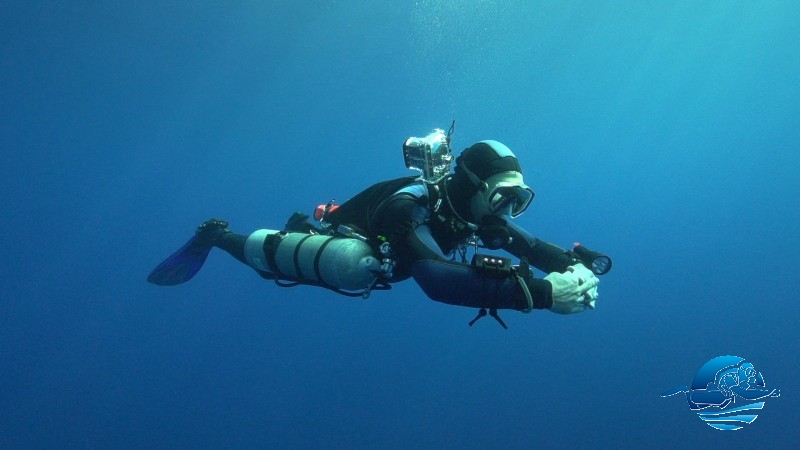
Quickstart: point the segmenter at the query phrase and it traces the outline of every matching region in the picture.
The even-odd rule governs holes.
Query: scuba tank
[[[371,246],[365,242],[355,238],[262,229],[254,232],[247,238],[244,252],[247,263],[265,277],[273,279],[326,287],[338,292],[363,290],[358,294],[366,298],[383,276],[390,277],[386,272]]]

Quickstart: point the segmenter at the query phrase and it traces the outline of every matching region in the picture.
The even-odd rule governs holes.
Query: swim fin
[[[200,234],[196,234],[177,251],[171,255],[157,266],[148,276],[147,281],[160,286],[171,286],[181,284],[189,280],[200,270],[213,246],[209,244],[209,240]]]

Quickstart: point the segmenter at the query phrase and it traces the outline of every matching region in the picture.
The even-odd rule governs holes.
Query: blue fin
[[[157,266],[148,276],[147,281],[160,286],[171,286],[181,284],[189,280],[200,270],[213,246],[208,244],[208,241],[198,234],[196,234],[177,251],[171,255]]]

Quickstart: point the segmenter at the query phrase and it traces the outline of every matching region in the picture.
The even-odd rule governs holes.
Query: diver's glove
[[[588,308],[594,309],[597,296],[597,287],[599,280],[591,270],[587,269],[584,265],[579,263],[568,267],[564,273],[553,272],[543,278],[552,285],[552,302],[551,311],[560,314],[569,314],[581,312]]]

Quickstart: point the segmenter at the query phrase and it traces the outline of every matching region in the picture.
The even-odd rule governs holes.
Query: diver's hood
[[[524,182],[521,168],[516,157],[508,147],[498,141],[486,140],[477,143],[462,152],[457,160],[456,175],[466,176],[473,188],[468,207],[473,221],[478,222],[486,215],[517,217],[525,211],[534,197],[534,193]]]

